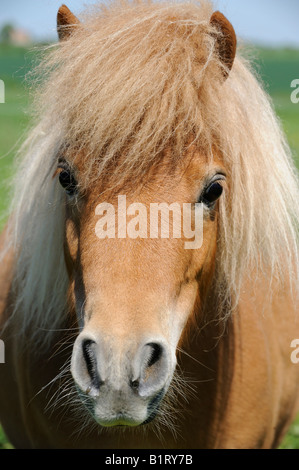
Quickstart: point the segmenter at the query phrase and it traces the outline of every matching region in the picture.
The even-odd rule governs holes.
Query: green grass
[[[9,199],[9,187],[8,183],[12,174],[13,164],[13,158],[16,150],[25,133],[29,121],[29,117],[27,113],[28,107],[28,90],[25,88],[24,79],[25,74],[29,71],[28,58],[29,52],[22,48],[18,48],[0,45],[0,78],[5,82],[5,103],[0,105],[0,214],[3,214],[7,207]],[[2,216],[0,219],[0,229],[4,222]]]
[[[299,449],[299,415],[296,421],[293,423],[284,439],[282,445],[281,443],[280,449]]]
[[[9,197],[9,180],[12,174],[13,168],[13,160],[17,149],[25,136],[30,120],[28,112],[29,106],[29,80],[25,82],[25,76],[28,76],[30,71],[38,61],[39,55],[37,46],[29,49],[0,44],[0,78],[5,82],[5,103],[0,105],[0,215],[0,230],[3,225],[4,221],[1,216],[7,208]]]
[[[8,440],[5,435],[3,430],[0,425],[0,449],[13,449],[13,447]]]
[[[14,154],[24,135],[28,124],[29,119],[26,113],[28,99],[24,92],[24,88],[21,84],[7,81],[6,84],[5,96],[6,102],[5,104],[0,104],[0,214],[2,214],[7,207],[9,198],[8,191],[9,187],[8,183],[12,174]]]
[[[6,87],[6,104],[0,104],[0,215],[5,212],[9,200],[7,183],[13,171],[12,163],[16,148],[23,138],[29,122],[29,117],[27,113],[29,100],[28,93],[23,81],[26,73],[31,70],[33,64],[36,60],[37,55],[35,51],[29,51],[25,49],[0,45],[0,79],[4,80]],[[260,49],[255,51],[255,63],[259,73],[265,84],[267,90],[272,97],[277,112],[281,120],[294,155],[295,160],[299,168],[299,105],[292,104],[290,98],[291,90],[290,85],[292,80],[299,77],[299,50],[274,50]],[[282,449],[299,449],[299,417],[292,425],[281,446]],[[0,426],[0,449],[11,448]],[[0,217],[0,229],[4,219]]]
[[[295,161],[299,169],[299,104],[293,104],[290,99],[291,92],[294,90],[290,85],[295,78],[299,79],[299,50],[287,49],[276,50],[258,49],[256,56],[256,67],[265,85],[266,89],[271,96],[277,113],[280,118],[282,123],[294,156]]]

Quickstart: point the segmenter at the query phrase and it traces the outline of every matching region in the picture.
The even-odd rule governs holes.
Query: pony
[[[291,152],[270,100],[248,62],[239,50],[233,25],[209,2],[174,3],[123,0],[95,6],[77,19],[64,4],[57,13],[59,44],[49,47],[37,70],[40,81],[36,95],[34,124],[17,157],[10,216],[1,237],[0,304],[1,338],[5,346],[5,363],[0,365],[0,421],[15,448],[93,448],[114,449],[277,448],[299,408],[299,367],[291,359],[291,344],[298,334],[298,178]],[[191,222],[195,224],[197,203],[201,209],[203,236],[201,248],[185,249],[186,236],[141,236],[138,230],[141,208],[159,204],[190,204]],[[129,238],[122,224],[123,213],[117,205],[119,195],[140,211],[128,213],[137,235]],[[100,220],[106,235],[99,239],[94,228]],[[124,236],[111,236],[111,227],[124,230]],[[107,215],[112,207],[115,215],[114,227]],[[176,222],[168,210],[170,229]]]

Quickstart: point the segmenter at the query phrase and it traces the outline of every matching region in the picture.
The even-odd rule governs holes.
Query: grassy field
[[[24,84],[24,76],[32,67],[36,60],[36,51],[0,45],[0,77],[5,83],[6,90],[5,97],[6,104],[0,104],[0,229],[4,222],[9,198],[9,179],[13,171],[13,159],[16,149],[24,137],[30,121],[28,113],[29,91]],[[268,92],[272,97],[275,107],[284,127],[298,167],[299,167],[299,105],[292,104],[290,98],[291,90],[290,85],[292,80],[299,77],[299,51],[293,50],[274,50],[258,49],[253,51],[255,64]],[[281,447],[285,449],[299,449],[299,417],[289,431]],[[0,448],[7,448],[11,447],[0,427]]]
[[[35,58],[35,53],[22,48],[0,45],[0,78],[5,82],[5,103],[0,105],[0,215],[0,226],[4,224],[3,215],[7,207],[9,197],[8,190],[9,186],[8,184],[12,171],[13,166],[12,164],[15,152],[26,131],[29,121],[28,109],[29,97],[29,89],[25,89],[24,77],[32,66]]]

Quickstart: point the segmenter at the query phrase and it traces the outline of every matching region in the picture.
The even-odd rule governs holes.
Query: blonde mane
[[[81,16],[83,20],[69,39],[52,48],[37,73],[46,77],[38,93],[36,104],[38,124],[34,128],[20,151],[6,250],[12,246],[16,253],[15,282],[16,297],[15,314],[21,319],[20,331],[40,335],[40,328],[45,329],[43,341],[51,338],[51,331],[62,325],[65,315],[68,280],[63,253],[65,198],[63,191],[53,176],[59,155],[64,151],[75,164],[77,155],[84,153],[84,167],[79,177],[83,189],[97,179],[106,177],[112,166],[119,178],[141,178],[161,156],[161,150],[171,143],[174,161],[180,159],[191,135],[195,144],[213,158],[213,147],[217,145],[228,171],[229,193],[221,200],[220,211],[217,280],[238,300],[242,281],[249,270],[268,274],[270,283],[275,278],[298,285],[298,242],[299,202],[298,179],[289,148],[269,100],[247,62],[239,54],[226,81],[221,78],[223,65],[215,53],[215,31],[209,22],[213,9],[210,2],[192,3],[137,2],[119,1],[107,6],[95,7]]]

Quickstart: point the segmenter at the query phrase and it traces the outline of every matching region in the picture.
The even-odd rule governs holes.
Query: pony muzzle
[[[116,341],[112,343],[83,332],[75,340],[71,363],[71,372],[83,403],[87,406],[96,421],[102,426],[108,427],[117,426],[137,426],[152,421],[158,411],[159,405],[171,381],[176,362],[166,342],[160,338],[149,338],[140,342],[132,341],[126,344],[121,344]]]

